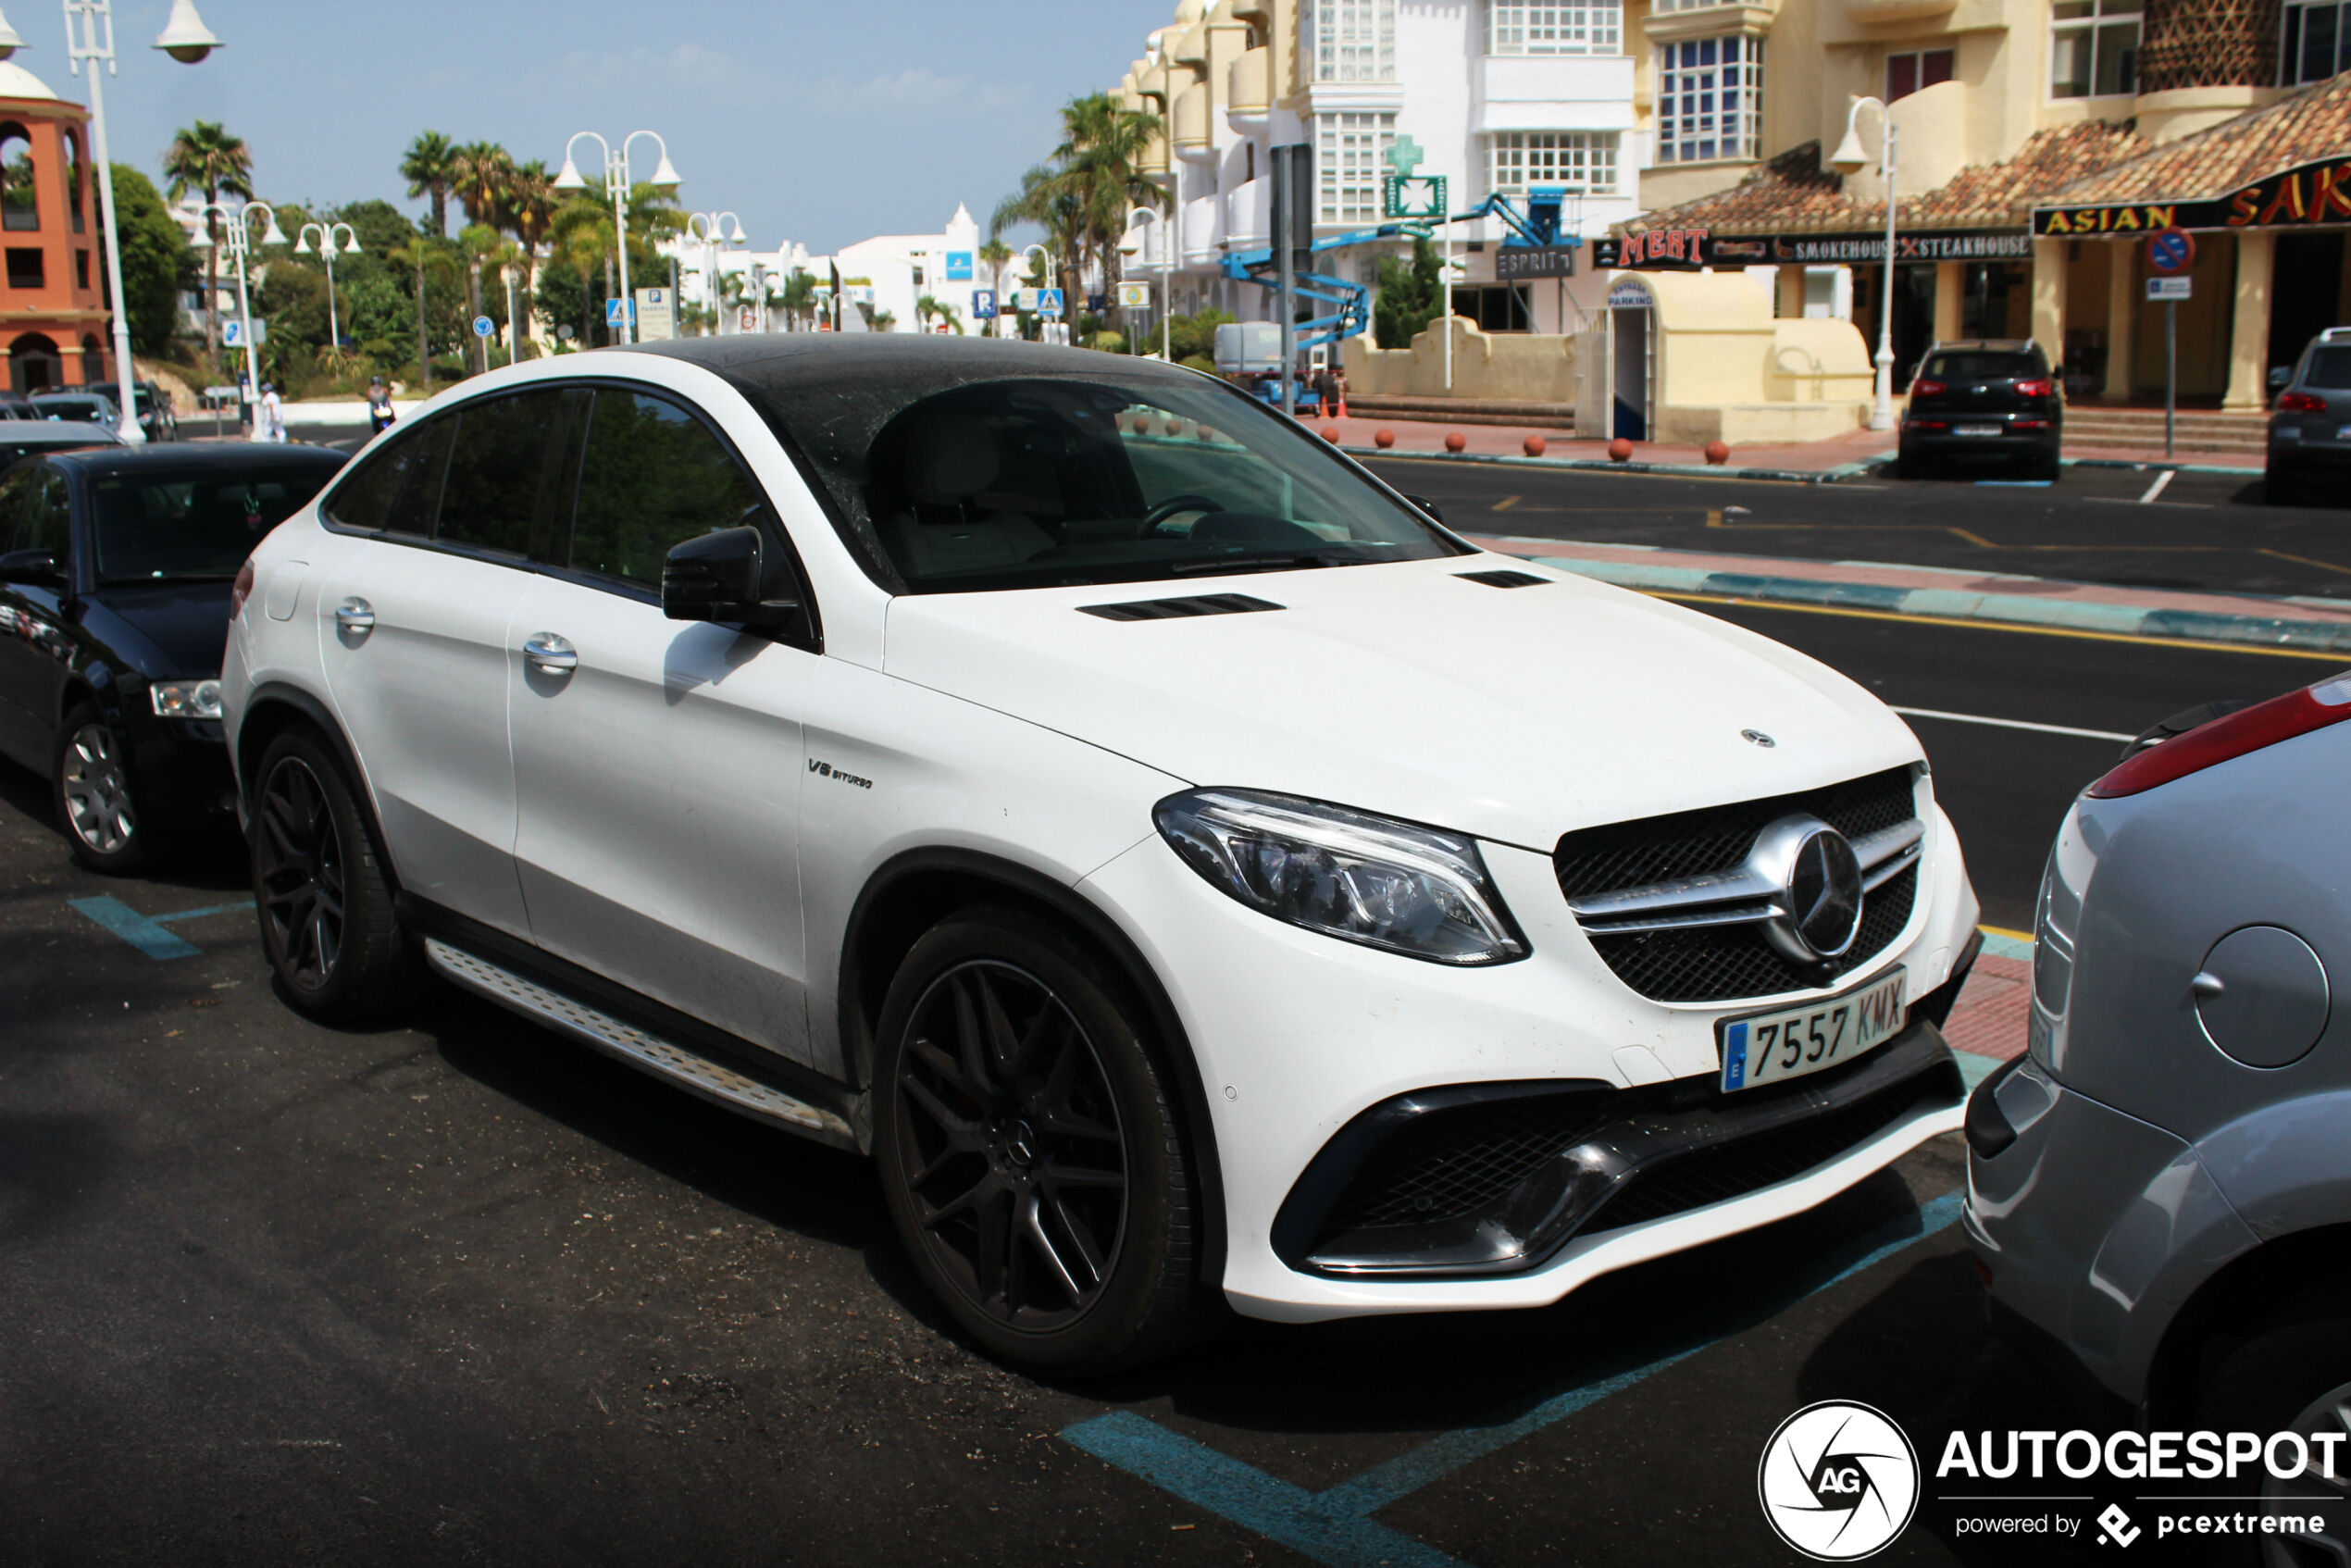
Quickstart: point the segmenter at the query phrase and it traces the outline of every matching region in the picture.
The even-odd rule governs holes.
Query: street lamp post
[[[664,139],[656,132],[641,130],[630,132],[616,148],[598,133],[588,130],[574,134],[566,143],[565,160],[553,187],[567,193],[587,190],[588,184],[573,158],[571,149],[583,136],[596,141],[603,156],[603,179],[614,208],[625,342],[637,342],[632,293],[629,285],[627,251],[627,201],[632,188],[627,151],[638,136],[650,137],[660,150],[657,165],[649,183],[659,192],[674,191],[681,181],[670,161]]]
[[[358,254],[362,248],[353,226],[343,222],[322,224],[315,221],[305,224],[299,231],[295,250],[297,254],[310,254],[313,249],[313,234],[317,236],[317,250],[324,259],[330,301],[330,345],[340,350],[341,344],[333,268],[338,231],[343,238],[341,248],[345,254]]]
[[[190,248],[200,251],[212,246],[208,224],[202,221],[207,215],[218,214],[224,219],[224,230],[237,270],[240,312],[249,392],[257,398],[260,386],[257,355],[253,330],[246,260],[253,239],[248,224],[256,211],[266,218],[266,228],[257,243],[265,245],[288,243],[277,222],[273,207],[257,200],[231,207],[222,202],[206,203],[193,209],[193,216],[199,220]]]
[[[1893,429],[1891,316],[1894,292],[1897,129],[1884,100],[1867,95],[1852,101],[1844,137],[1831,158],[1831,166],[1843,176],[1856,174],[1870,162],[1858,135],[1858,118],[1864,106],[1877,108],[1883,126],[1883,147],[1880,160],[1885,211],[1885,245],[1880,297],[1880,330],[1875,357],[1874,400],[1869,428],[1877,431]]]
[[[744,243],[745,235],[739,218],[731,211],[690,214],[685,221],[688,237],[702,241],[705,255],[703,273],[709,308],[712,312],[714,332],[719,331],[722,325],[720,317],[721,299],[719,259],[721,248],[724,244]]]
[[[145,439],[137,420],[135,377],[127,317],[115,196],[106,125],[101,78],[117,70],[110,0],[63,0],[70,72],[80,76],[84,61],[92,63],[89,80],[93,153],[98,172],[104,250],[112,304],[111,330],[123,439],[134,444]],[[193,0],[174,0],[167,23],[153,45],[183,64],[198,63],[222,44],[202,22]],[[0,19],[0,59],[4,59],[22,42]]]

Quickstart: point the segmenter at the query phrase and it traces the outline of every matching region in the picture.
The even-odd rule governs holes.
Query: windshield
[[[1947,353],[1931,355],[1921,373],[1929,380],[1976,381],[1997,379],[2035,377],[2046,374],[2036,355],[2004,352],[2000,353]]]
[[[112,583],[143,579],[233,577],[259,540],[319,490],[334,470],[320,464],[226,475],[115,474],[99,476],[91,486],[97,567],[102,579]]]
[[[1000,379],[937,392],[902,380],[818,404],[796,400],[769,414],[797,443],[853,529],[884,554],[911,593],[932,593],[1180,579],[1228,571],[1279,570],[1440,557],[1462,552],[1414,510],[1375,485],[1313,436],[1255,402],[1205,380],[1107,374],[1097,379]]]
[[[2314,349],[2300,381],[2302,385],[2320,390],[2351,390],[2351,346],[2320,346]]]

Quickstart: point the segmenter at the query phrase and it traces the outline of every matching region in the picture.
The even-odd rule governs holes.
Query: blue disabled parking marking
[[[1073,1445],[1239,1526],[1333,1568],[1472,1568],[1469,1564],[1375,1520],[1371,1515],[1453,1472],[1632,1387],[1751,1325],[1749,1322],[1555,1395],[1513,1417],[1447,1432],[1323,1491],[1312,1493],[1130,1412],[1118,1412],[1074,1424],[1060,1435]],[[1769,1308],[1769,1316],[1818,1294],[1950,1226],[1959,1217],[1960,1195],[1954,1191],[1861,1238],[1860,1254],[1828,1276],[1797,1289]]]
[[[203,951],[168,928],[171,923],[252,908],[250,900],[148,916],[140,914],[109,894],[69,900],[70,906],[109,932],[132,945],[151,959],[164,961],[196,956]]]

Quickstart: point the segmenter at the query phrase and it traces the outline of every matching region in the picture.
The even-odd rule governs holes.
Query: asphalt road
[[[2351,493],[2292,507],[2263,504],[2257,479],[2179,472],[2147,501],[2164,471],[2069,467],[2053,486],[1860,479],[1822,485],[1564,470],[1424,458],[1370,460],[1370,466],[1399,489],[1437,502],[1449,524],[1468,532],[1803,559],[1892,563],[2178,590],[2351,598]]]
[[[1609,1279],[1542,1313],[1285,1328],[1241,1322],[1176,1361],[1106,1383],[1049,1388],[964,1349],[913,1280],[864,1164],[745,1123],[465,997],[432,989],[401,1027],[344,1033],[303,1022],[270,991],[233,843],[194,843],[153,877],[115,883],[75,869],[48,821],[46,788],[0,763],[0,1562],[1023,1563],[1661,1564],[1785,1562],[1754,1502],[1756,1456],[1780,1420],[1817,1398],[1861,1399],[1893,1413],[1930,1456],[1951,1429],[2075,1425],[2056,1387],[1986,1333],[1972,1270],[1950,1225],[1960,1155],[1947,1139],[1806,1217]],[[1717,609],[1826,657],[1905,705],[2121,732],[2223,690],[2258,694],[2313,677],[2314,664],[1758,608]],[[2062,800],[2111,757],[2112,743],[1975,724],[1918,720],[1996,923],[2018,924]],[[1952,1505],[1932,1500],[1883,1562],[2017,1563],[2037,1554],[1954,1533]],[[155,960],[109,933],[73,902],[98,898],[168,917],[192,954]]]

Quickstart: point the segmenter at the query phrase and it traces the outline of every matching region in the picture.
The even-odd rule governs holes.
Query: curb
[[[1798,579],[1628,562],[1538,555],[1527,559],[1636,591],[1868,610],[1945,619],[1972,620],[2152,638],[2351,653],[2351,623],[2147,607],[2125,604],[2055,601],[2026,595]]]
[[[1474,463],[1558,470],[1579,470],[1815,484],[1826,484],[1870,476],[1893,461],[1892,454],[1881,454],[1818,471],[1583,458],[1571,459],[1493,454],[1403,451],[1345,444],[1338,448],[1354,457]],[[2258,479],[2263,468],[2175,463],[2160,459],[2090,458],[2063,457],[2060,466],[2147,471],[2169,469],[2181,473]]]

